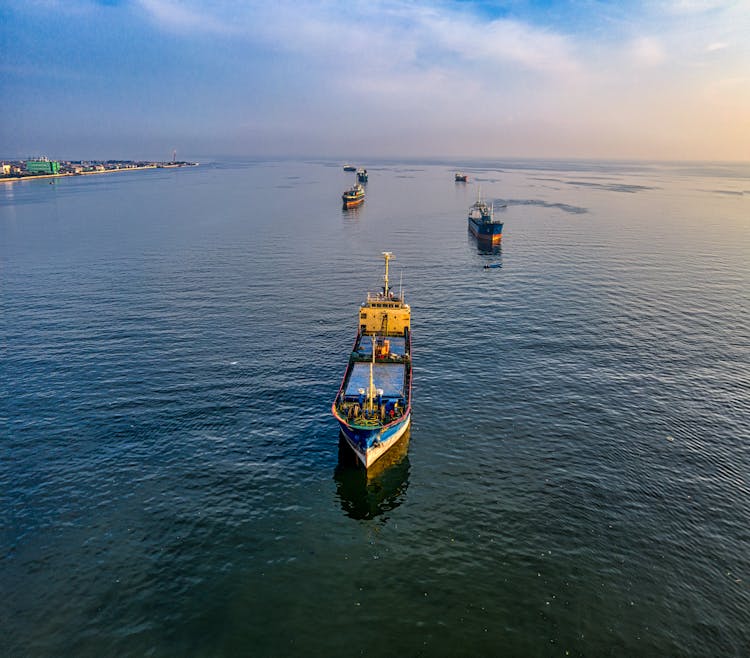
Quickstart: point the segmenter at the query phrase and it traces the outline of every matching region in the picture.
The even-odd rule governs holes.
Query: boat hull
[[[494,246],[501,243],[502,235],[503,223],[493,222],[481,222],[469,219],[468,223],[469,229],[479,243]]]
[[[357,198],[353,199],[349,199],[343,198],[343,204],[345,208],[349,208],[356,207],[360,205],[364,202],[364,196]]]
[[[364,188],[359,183],[343,193],[342,198],[343,204],[345,208],[354,207],[359,205],[364,201],[365,195]]]
[[[358,332],[341,386],[331,408],[340,428],[340,434],[364,467],[368,468],[392,447],[409,428],[411,417],[412,366],[411,361],[411,334],[407,327],[402,335],[388,334],[384,342],[386,354],[376,352],[376,359],[371,359],[375,345],[374,335]],[[368,379],[377,392],[377,397],[368,404],[365,391],[368,387]],[[371,309],[366,308],[365,313],[372,315]],[[392,314],[391,319],[395,324],[396,316]]]
[[[355,426],[341,420],[339,422],[342,434],[347,443],[364,467],[368,468],[373,464],[398,442],[410,426],[410,413],[397,422],[386,426],[369,429]]]
[[[411,353],[410,306],[403,301],[403,294],[396,294],[388,285],[388,263],[393,256],[391,252],[383,252],[385,267],[382,291],[376,294],[368,294],[358,313],[359,326],[341,385],[331,408],[332,413],[339,425],[342,439],[347,443],[366,470],[393,447],[409,429],[411,417],[412,370]]]

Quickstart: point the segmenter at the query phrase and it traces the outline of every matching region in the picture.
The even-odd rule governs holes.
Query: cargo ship
[[[503,223],[494,219],[494,208],[491,208],[486,202],[482,201],[480,195],[476,202],[470,207],[468,215],[468,226],[470,231],[475,237],[480,245],[485,246],[494,246],[500,244],[502,236]]]
[[[381,293],[368,293],[365,302],[360,306],[358,331],[341,386],[332,406],[332,412],[340,426],[342,436],[364,467],[368,468],[397,443],[410,425],[412,376],[411,353],[410,308],[404,301],[403,290],[396,294],[389,287],[388,271],[391,252],[383,252],[385,263],[384,284]]]
[[[355,207],[363,203],[365,196],[365,192],[364,187],[360,184],[356,184],[351,188],[344,192],[342,196],[343,204],[345,208]]]

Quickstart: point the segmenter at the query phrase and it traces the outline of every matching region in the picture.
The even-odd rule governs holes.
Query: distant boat
[[[354,165],[350,164],[346,164],[343,166],[343,170],[346,171],[356,171],[356,167]]]
[[[481,200],[481,192],[480,195],[475,203],[470,207],[468,215],[468,228],[475,237],[480,245],[485,246],[493,246],[501,243],[502,235],[503,223],[494,219],[494,208],[492,208],[485,202]]]
[[[343,193],[342,198],[344,207],[347,208],[358,206],[365,200],[365,191],[363,186],[358,183]]]
[[[396,294],[389,288],[388,264],[393,255],[389,252],[383,252],[385,263],[384,285],[381,292],[367,295],[366,302],[360,306],[358,318],[358,331],[341,386],[332,406],[332,412],[339,424],[343,437],[364,467],[368,468],[403,437],[410,424],[412,377],[410,319],[410,306],[405,303],[402,291]]]
[[[468,180],[468,175],[462,172],[456,172],[455,175],[455,182],[467,182]]]
[[[368,174],[367,170],[363,168],[359,168],[356,173],[358,182],[362,183],[366,183],[368,180]]]

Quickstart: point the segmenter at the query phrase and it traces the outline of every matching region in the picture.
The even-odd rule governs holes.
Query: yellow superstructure
[[[410,306],[403,301],[403,294],[395,295],[389,288],[388,272],[390,259],[393,257],[391,252],[383,252],[385,263],[385,270],[383,292],[375,294],[368,293],[366,302],[361,305],[359,315],[360,333],[365,334],[387,336],[403,336],[406,329],[410,329]]]

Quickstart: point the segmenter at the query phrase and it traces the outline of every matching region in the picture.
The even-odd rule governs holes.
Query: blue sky
[[[433,1],[401,3],[388,0],[310,2],[281,0],[252,3],[223,0],[26,0],[0,4],[0,93],[5,102],[0,131],[0,156],[167,158],[175,148],[183,158],[215,155],[344,157],[578,157],[668,159],[750,160],[750,3],[715,0],[509,2]]]

